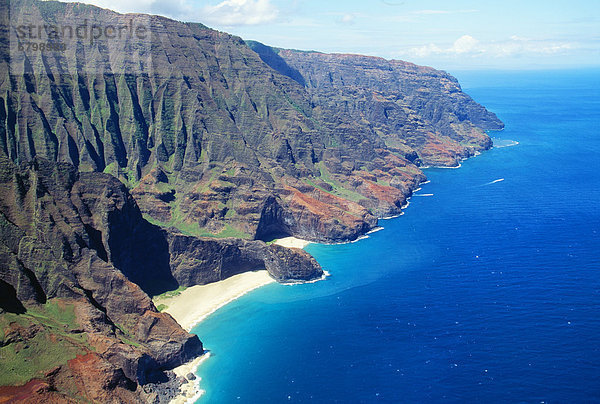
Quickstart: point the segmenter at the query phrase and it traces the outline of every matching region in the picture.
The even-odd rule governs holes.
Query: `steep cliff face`
[[[495,116],[462,92],[459,84],[455,78],[444,72],[406,62],[358,55],[330,54],[271,49],[285,64],[286,69],[281,69],[281,63],[273,66],[291,77],[299,73],[323,119],[331,118],[335,122],[353,121],[362,124],[361,133],[374,133],[384,141],[387,148],[414,162],[430,165],[457,166],[459,160],[491,146],[491,141],[482,130],[502,129],[503,125]],[[263,60],[269,60],[264,56],[268,51],[263,49],[261,53]]]
[[[190,286],[209,283],[225,279],[231,276],[241,273],[262,268],[266,269],[273,278],[281,282],[308,281],[321,278],[323,274],[322,268],[309,254],[299,249],[289,249],[275,245],[268,246],[262,241],[249,241],[231,238],[218,240],[197,238],[192,236],[170,233],[168,237],[169,242],[173,275],[181,286]]]
[[[4,333],[2,352],[13,360],[2,362],[0,366],[13,366],[17,369],[3,369],[3,377],[20,381],[34,377],[51,379],[51,387],[64,393],[69,391],[68,384],[74,379],[86,386],[78,394],[90,391],[88,398],[108,397],[138,400],[148,398],[138,386],[152,380],[164,369],[171,368],[202,353],[202,345],[196,336],[187,333],[168,315],[157,312],[147,294],[115,267],[111,258],[111,218],[135,213],[135,204],[121,183],[109,175],[99,173],[79,175],[73,165],[52,163],[37,159],[19,169],[5,158],[0,158],[0,213],[1,226],[0,279],[3,286],[10,293],[0,296],[1,319]],[[35,351],[40,355],[30,367],[23,366]],[[95,380],[92,373],[101,380],[108,378],[106,384]],[[66,351],[64,356],[57,355],[57,350]],[[8,337],[14,328],[15,338]],[[57,372],[45,375],[55,367]],[[96,369],[102,369],[102,374],[96,374]]]
[[[275,49],[195,24],[178,22],[161,17],[135,14],[124,15],[84,4],[29,0],[13,0],[0,4],[0,108],[0,318],[3,384],[16,385],[30,381],[18,389],[0,387],[0,398],[24,394],[33,402],[64,401],[134,402],[160,400],[151,385],[165,376],[165,371],[202,352],[200,340],[181,329],[169,315],[158,313],[148,296],[180,287],[217,281],[250,269],[265,268],[281,282],[317,279],[324,273],[312,257],[303,251],[267,245],[262,241],[287,234],[325,242],[352,240],[377,225],[377,217],[399,213],[407,198],[424,178],[420,165],[456,165],[460,159],[492,146],[485,129],[500,129],[503,123],[461,91],[456,79],[443,72],[409,63],[354,55],[336,55]],[[102,28],[141,29],[146,35],[105,36],[66,39],[64,32],[94,23]],[[35,40],[66,45],[60,49],[34,49],[26,45],[33,38],[29,26],[46,30],[46,36]],[[62,32],[62,37],[50,37],[47,27]],[[33,364],[25,363],[32,355],[39,359]]]
[[[196,336],[187,333],[169,316],[158,312],[147,295],[114,266],[109,255],[111,229],[103,225],[113,216],[127,215],[135,205],[122,184],[111,176],[99,173],[79,175],[73,165],[52,163],[37,159],[19,169],[4,157],[0,159],[0,282],[8,293],[0,295],[0,306],[3,335],[2,352],[6,360],[1,362],[3,383],[26,381],[34,377],[48,380],[50,389],[78,398],[140,401],[149,398],[139,386],[155,378],[164,370],[180,364],[202,352],[202,345]],[[81,384],[80,389],[68,385],[75,382]]]
[[[74,164],[80,171],[107,171],[127,184],[145,216],[164,227],[174,226],[189,234],[264,240],[278,234],[291,234],[317,241],[350,240],[375,224],[377,216],[396,214],[417,184],[425,178],[418,164],[456,165],[458,160],[492,144],[482,130],[502,127],[498,119],[463,93],[455,79],[443,72],[406,63],[359,56],[280,51],[253,42],[250,47],[239,38],[195,24],[185,24],[157,16],[123,15],[81,4],[17,0],[11,1],[11,25],[34,19],[35,23],[75,26],[87,20],[103,25],[134,24],[148,30],[146,38],[99,38],[92,44],[69,43],[65,52],[18,52],[0,80],[0,149],[14,161],[26,161],[35,156]]]
[[[97,173],[80,173],[69,163],[58,164],[37,158],[19,168],[5,157],[0,157],[0,287],[1,352],[6,361],[0,361],[2,384],[18,384],[34,378],[42,380],[53,390],[74,399],[84,398],[106,402],[152,401],[153,397],[140,387],[161,378],[162,371],[179,365],[201,353],[202,345],[196,336],[187,333],[168,315],[157,311],[147,294],[158,294],[175,288],[216,281],[246,270],[265,268],[279,280],[312,279],[323,275],[320,266],[306,253],[294,251],[281,259],[278,248],[259,241],[224,240],[204,240],[171,232],[148,223],[123,184],[109,174]],[[298,271],[287,275],[284,267],[290,259],[298,262]],[[26,362],[35,354],[42,356],[28,367]],[[75,381],[81,385],[77,388],[68,387]]]

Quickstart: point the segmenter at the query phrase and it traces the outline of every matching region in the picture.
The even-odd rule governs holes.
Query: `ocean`
[[[491,402],[533,403],[600,402],[600,71],[596,70],[540,72],[455,72],[466,92],[501,118],[507,124],[504,131],[491,133],[497,147],[464,162],[459,169],[426,169],[429,182],[416,192],[403,216],[379,222],[384,229],[354,243],[339,245],[311,245],[306,248],[331,275],[326,281],[294,286],[270,284],[231,303],[194,328],[212,355],[197,371],[205,392],[198,403],[283,403],[287,402],[350,403]]]

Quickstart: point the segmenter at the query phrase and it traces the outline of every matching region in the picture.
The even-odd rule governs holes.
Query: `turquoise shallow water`
[[[384,229],[356,243],[334,246],[312,245],[307,248],[332,275],[327,281],[297,286],[268,285],[223,308],[194,329],[213,356],[197,371],[206,392],[199,403],[336,402],[600,402],[600,71],[463,73],[456,74],[467,92],[506,122],[506,130],[494,134],[497,148],[464,162],[460,169],[427,169],[430,182],[417,192],[404,216],[380,222]]]

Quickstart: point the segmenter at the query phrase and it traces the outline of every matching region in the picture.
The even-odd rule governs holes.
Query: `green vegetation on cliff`
[[[34,378],[41,378],[50,370],[65,364],[70,360],[90,349],[86,335],[81,328],[76,319],[73,306],[61,299],[51,299],[46,304],[33,306],[24,314],[3,313],[0,318],[0,385],[21,385]]]
[[[378,216],[396,213],[417,182],[425,179],[417,165],[456,165],[460,159],[492,145],[483,130],[503,127],[496,117],[464,94],[453,77],[440,71],[403,62],[353,55],[338,55],[277,49],[210,29],[200,24],[182,23],[155,16],[136,16],[133,22],[150,28],[150,42],[135,43],[131,38],[116,38],[111,43],[117,54],[109,55],[105,37],[93,44],[74,48],[56,58],[41,58],[38,53],[28,54],[30,66],[16,58],[0,84],[0,150],[14,161],[26,161],[36,156],[74,164],[82,171],[103,171],[118,177],[132,192],[145,216],[157,224],[175,227],[190,235],[268,239],[272,234],[287,233],[317,241],[355,238],[365,229],[373,226]],[[24,0],[13,2],[13,17],[28,19],[32,10],[40,9],[41,18],[58,25],[88,20],[127,24],[132,17],[89,6]],[[328,222],[320,216],[340,209],[348,211],[347,201],[361,205],[349,209],[362,220],[343,217],[317,229],[315,222]],[[323,204],[320,209],[303,209],[297,191],[305,202],[313,199]],[[389,190],[365,184],[362,172],[367,172],[371,181]],[[152,60],[146,68],[131,61]],[[339,198],[324,198],[321,192],[328,192]]]
[[[292,234],[313,241],[352,240],[377,225],[377,217],[399,213],[402,205],[425,176],[419,168],[422,164],[452,166],[460,160],[492,145],[484,130],[501,128],[503,123],[464,93],[456,80],[445,72],[404,62],[354,55],[339,55],[276,49],[207,28],[203,24],[182,23],[157,16],[125,15],[83,4],[30,0],[10,1],[11,21],[73,26],[90,20],[98,24],[139,24],[149,29],[147,41],[131,38],[99,39],[92,44],[74,43],[63,53],[24,52],[0,59],[0,373],[0,385],[15,385],[40,377],[42,386],[26,393],[38,395],[37,401],[139,402],[167,400],[144,386],[165,376],[163,372],[202,352],[202,344],[167,315],[158,311],[148,296],[215,281],[249,270],[264,268],[278,281],[311,280],[322,276],[322,269],[308,253],[258,241]],[[0,48],[10,42],[0,37]]]

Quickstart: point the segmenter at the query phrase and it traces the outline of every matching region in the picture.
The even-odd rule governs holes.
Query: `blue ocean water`
[[[506,130],[492,134],[499,146],[463,163],[460,169],[427,169],[430,182],[417,192],[403,217],[381,221],[384,229],[356,243],[332,246],[312,245],[307,248],[331,275],[326,281],[300,286],[268,285],[223,308],[194,329],[213,356],[197,371],[206,392],[199,403],[353,402],[600,402],[600,71],[457,73],[465,91],[498,115],[506,123]]]

